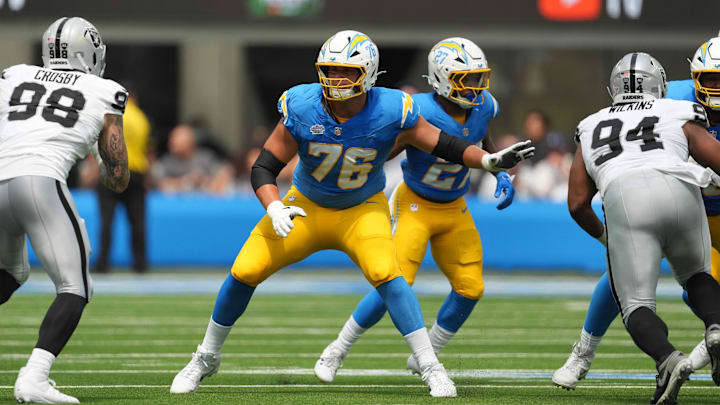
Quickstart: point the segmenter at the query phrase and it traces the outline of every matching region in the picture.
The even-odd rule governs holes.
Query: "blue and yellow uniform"
[[[340,124],[324,108],[321,84],[305,84],[290,88],[281,96],[277,106],[285,126],[298,144],[299,163],[295,171],[292,188],[283,199],[283,203],[304,209],[308,217],[295,217],[295,227],[287,238],[282,238],[274,232],[270,218],[266,215],[254,229],[238,255],[232,268],[234,279],[254,287],[281,268],[299,261],[318,250],[333,249],[345,252],[362,270],[374,288],[401,275],[393,246],[388,204],[382,192],[385,185],[383,166],[393,147],[400,132],[415,126],[419,118],[418,109],[410,96],[398,90],[375,87],[368,90],[366,104],[358,114]]]
[[[711,266],[713,277],[720,282],[720,248],[720,188],[712,185],[702,190],[702,195],[708,220],[711,236],[711,240],[713,248]],[[670,81],[668,84],[668,92],[666,98],[698,102],[696,94],[693,80],[684,80],[680,81]],[[710,133],[720,140],[720,124],[708,127]]]
[[[469,169],[462,165],[449,162],[410,146],[407,149],[407,158],[401,162],[404,180],[394,191],[390,201],[393,220],[394,241],[403,274],[408,283],[412,284],[424,256],[429,241],[435,262],[447,277],[456,292],[466,298],[476,300],[482,296],[484,289],[482,277],[482,247],[479,235],[463,196],[469,188]],[[418,94],[412,96],[425,119],[448,134],[476,143],[480,142],[486,135],[489,121],[498,114],[498,104],[488,91],[484,89],[484,103],[473,107],[462,123],[449,115],[436,100],[435,92]]]

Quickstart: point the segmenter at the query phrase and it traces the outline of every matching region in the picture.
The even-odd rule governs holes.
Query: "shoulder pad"
[[[693,103],[692,106],[694,114],[691,121],[696,123],[702,126],[706,129],[710,127],[705,108],[701,105],[697,103]]]
[[[116,109],[123,113],[124,113],[127,105],[129,95],[127,91],[123,88],[115,93],[114,102],[110,105]]]

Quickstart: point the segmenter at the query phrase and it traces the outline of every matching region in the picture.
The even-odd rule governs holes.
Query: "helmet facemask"
[[[448,98],[458,103],[462,107],[468,109],[484,103],[485,99],[483,91],[490,88],[490,75],[491,69],[480,69],[459,71],[451,72],[448,77],[451,87],[451,91]],[[471,91],[467,95],[463,95],[467,90]]]
[[[326,99],[334,101],[340,101],[349,99],[363,94],[363,81],[367,73],[364,67],[357,65],[352,65],[328,62],[317,62],[316,67],[324,95]],[[329,77],[329,71],[331,67],[349,68],[358,70],[358,78],[354,81],[345,77],[341,77],[333,78]]]
[[[696,97],[699,103],[714,110],[720,110],[720,88],[706,87],[703,83],[703,75],[710,73],[714,73],[720,75],[720,69],[705,69],[703,70],[692,71],[692,80],[693,78],[696,93]]]
[[[328,100],[339,101],[350,99],[369,92],[375,83],[378,75],[383,72],[378,70],[379,62],[379,53],[377,47],[368,36],[360,32],[352,30],[344,30],[338,32],[329,38],[321,47],[316,62],[316,68],[324,97]],[[340,74],[332,74],[339,77],[330,77],[330,72],[334,68],[341,70]],[[357,76],[347,73],[348,68],[356,71]]]
[[[428,74],[424,77],[428,78],[428,83],[438,95],[451,101],[464,109],[469,109],[484,103],[485,99],[484,91],[489,89],[491,70],[488,66],[484,53],[475,43],[465,38],[457,37],[451,37],[440,41],[433,46],[428,55]]]
[[[712,87],[707,87],[707,74],[720,74],[720,37],[715,37],[702,44],[696,51],[692,59],[687,59],[690,64],[691,77],[694,83],[696,97],[699,103],[713,110],[720,111],[720,88]]]

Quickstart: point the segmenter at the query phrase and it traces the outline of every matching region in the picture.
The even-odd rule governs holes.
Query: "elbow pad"
[[[463,154],[466,149],[472,145],[472,143],[464,139],[450,135],[441,131],[440,133],[438,142],[431,153],[436,156],[451,162],[464,165]]]
[[[251,182],[254,192],[263,185],[270,184],[276,185],[276,179],[279,174],[286,165],[286,164],[279,159],[269,151],[263,148],[251,169]]]

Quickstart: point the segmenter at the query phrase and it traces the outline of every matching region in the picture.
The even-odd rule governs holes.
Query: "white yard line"
[[[427,386],[418,384],[410,385],[396,384],[378,385],[372,384],[368,385],[358,384],[346,385],[336,384],[281,384],[275,385],[271,384],[233,385],[208,385],[201,385],[200,391],[204,388],[266,388],[283,389],[310,388],[326,390],[336,388],[336,389],[347,388],[359,389],[374,388],[398,388],[403,389],[414,388],[427,390]],[[460,384],[456,386],[462,388],[519,389],[558,389],[548,384],[543,385],[491,384]],[[157,388],[168,389],[170,385],[67,385],[63,386],[57,386],[58,389],[102,389],[135,388],[146,388],[153,389]],[[638,389],[647,390],[652,388],[647,385],[582,385],[580,389]],[[683,386],[683,391],[692,390],[717,390],[715,386],[687,386]],[[14,386],[0,386],[0,389],[12,389]]]
[[[175,358],[190,359],[190,352],[182,353],[105,353],[71,354],[63,353],[59,361],[68,360],[91,359],[144,359]],[[442,358],[474,359],[493,358],[567,358],[568,352],[556,353],[496,353],[441,353]],[[230,353],[223,353],[223,358],[235,358],[239,359],[252,358],[317,358],[320,352],[284,353]],[[408,352],[396,352],[394,353],[353,353],[352,358],[407,358]],[[644,353],[599,353],[596,358],[622,358],[626,359],[647,358]],[[0,353],[0,359],[27,359],[30,355],[27,353]]]
[[[528,380],[533,379],[549,379],[554,371],[549,369],[544,370],[496,369],[469,369],[460,371],[449,371],[449,374],[455,377],[497,378],[522,379]],[[314,375],[313,369],[299,368],[281,368],[265,367],[263,368],[229,369],[222,369],[218,374],[243,375]],[[588,375],[588,379],[625,379],[650,380],[655,378],[655,374],[646,369],[642,370],[613,369],[597,369]],[[102,370],[53,370],[52,374],[175,374],[180,370],[176,369],[106,369]],[[344,376],[413,376],[409,371],[396,369],[341,369],[337,374]],[[710,380],[708,372],[702,372],[692,375],[696,379]],[[12,369],[10,370],[0,370],[0,374],[17,374],[18,370]]]

